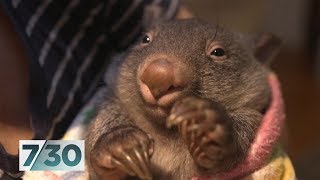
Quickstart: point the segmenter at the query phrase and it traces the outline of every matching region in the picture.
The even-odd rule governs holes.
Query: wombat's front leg
[[[246,110],[242,114],[238,112],[227,113],[225,109],[218,103],[205,99],[194,97],[188,97],[176,102],[172,109],[171,114],[167,120],[167,127],[178,126],[179,130],[186,142],[195,162],[203,172],[212,173],[217,173],[229,169],[244,158],[246,153],[250,146],[250,142],[253,140],[255,131],[259,121],[255,118],[261,118],[261,116],[255,114],[249,115]]]
[[[143,131],[134,125],[115,103],[107,102],[98,115],[95,121],[90,125],[86,145],[86,152],[89,171],[90,179],[122,179],[129,175],[132,176],[137,176],[141,179],[153,179],[149,169],[150,157],[153,150],[153,140]]]

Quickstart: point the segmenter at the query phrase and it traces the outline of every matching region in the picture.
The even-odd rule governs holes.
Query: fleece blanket
[[[271,73],[269,76],[269,82],[272,94],[272,100],[270,106],[267,111],[258,130],[256,137],[251,147],[245,160],[233,169],[228,172],[223,173],[216,176],[200,177],[193,177],[192,180],[229,179],[266,179],[289,180],[296,179],[294,169],[290,160],[286,153],[283,150],[278,142],[285,119],[284,106],[279,82],[275,74]],[[94,117],[98,105],[103,98],[104,89],[100,89],[90,101],[82,110],[76,118],[71,126],[65,135],[63,139],[70,140],[84,139],[83,135],[84,135],[88,124]],[[78,180],[88,179],[88,174],[85,172],[69,171],[31,171],[24,174],[23,179],[31,180],[36,179],[40,180],[45,179],[59,180],[80,179]]]

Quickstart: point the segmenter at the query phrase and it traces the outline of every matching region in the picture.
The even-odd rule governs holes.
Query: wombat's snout
[[[187,76],[184,72],[182,67],[177,65],[166,59],[162,58],[161,59],[157,59],[146,65],[142,70],[140,78],[141,82],[141,92],[145,100],[150,103],[155,104],[158,100],[167,95],[166,101],[170,101],[178,95],[184,88],[188,84]],[[174,93],[176,95],[169,96]],[[168,103],[163,103],[166,104]]]

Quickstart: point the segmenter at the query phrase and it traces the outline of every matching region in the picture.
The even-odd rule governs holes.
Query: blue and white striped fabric
[[[35,131],[35,139],[57,139],[61,137],[86,101],[90,98],[97,88],[101,83],[102,76],[106,66],[109,64],[110,57],[116,52],[126,49],[138,36],[143,30],[145,23],[143,22],[145,9],[149,6],[157,6],[162,11],[161,16],[168,19],[174,17],[179,4],[179,0],[90,0],[1,0],[0,4],[10,17],[29,55],[30,86],[29,97],[30,110],[32,117],[32,124]],[[0,169],[6,170],[8,158],[0,151]]]

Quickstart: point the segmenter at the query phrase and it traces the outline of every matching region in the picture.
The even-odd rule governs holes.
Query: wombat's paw
[[[178,126],[179,131],[187,144],[190,152],[198,166],[204,169],[219,171],[225,163],[224,161],[230,153],[232,153],[232,149],[231,125],[222,107],[218,104],[205,99],[194,97],[187,97],[175,103],[167,120],[167,127]]]
[[[144,132],[138,129],[131,127],[127,128],[118,129],[111,133],[103,136],[97,141],[96,145],[91,153],[91,158],[90,160],[93,168],[99,176],[101,176],[105,179],[116,176],[120,174],[126,174],[132,176],[137,176],[141,179],[152,179],[152,175],[149,168],[150,166],[150,158],[153,152],[153,147],[154,143],[152,139]]]

